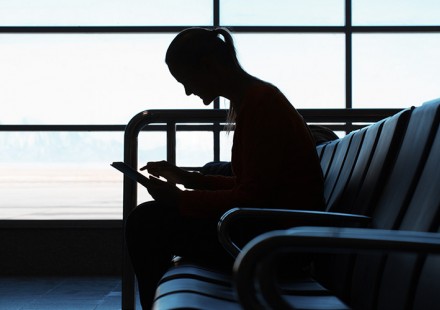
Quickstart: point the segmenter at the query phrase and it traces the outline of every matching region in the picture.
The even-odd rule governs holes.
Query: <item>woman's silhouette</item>
[[[201,28],[190,28],[179,33],[171,43],[166,53],[166,62],[172,75],[184,88],[187,95],[198,95],[206,106],[219,96],[230,99],[229,122],[235,124],[231,163],[234,176],[212,176],[186,171],[164,161],[147,163],[142,169],[147,169],[150,174],[164,177],[168,182],[155,180],[155,185],[148,189],[155,201],[144,203],[133,210],[126,222],[126,240],[138,282],[142,307],[148,309],[152,305],[155,289],[160,278],[169,266],[173,256],[177,255],[189,260],[229,268],[233,261],[217,241],[216,230],[217,221],[224,212],[238,206],[319,210],[324,208],[322,175],[312,136],[304,120],[282,93],[274,86],[247,73],[238,62],[232,37],[226,29],[220,28],[212,30]],[[180,190],[175,183],[183,184],[189,190]]]

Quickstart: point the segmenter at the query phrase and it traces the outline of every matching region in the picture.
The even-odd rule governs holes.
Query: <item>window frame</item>
[[[344,0],[345,20],[343,26],[246,26],[220,25],[220,6],[221,0],[213,0],[213,25],[202,25],[209,28],[226,27],[234,33],[259,33],[263,34],[274,33],[287,33],[292,34],[317,33],[321,34],[330,33],[344,34],[345,40],[345,109],[353,109],[353,81],[352,38],[354,34],[367,33],[440,33],[440,25],[430,26],[352,26],[352,0]],[[58,33],[109,34],[156,33],[177,33],[190,26],[169,26],[162,26],[0,26],[0,34],[37,34],[48,33],[53,34]],[[124,131],[125,124],[119,125],[110,124],[60,125],[51,124],[39,125],[13,125],[1,124],[0,132],[15,131]],[[220,133],[223,129],[223,125],[217,124],[210,126],[205,126],[205,130],[211,131],[213,135],[214,161],[220,161]],[[348,120],[345,125],[333,125],[332,129],[336,128],[348,132],[359,127]],[[178,125],[176,129],[186,131],[200,131],[200,125]],[[165,126],[150,126],[147,130],[155,131],[164,130]],[[214,110],[220,110],[220,102],[217,98],[212,106]],[[328,115],[332,114],[335,109],[328,109]]]
[[[353,72],[352,38],[354,34],[365,33],[440,33],[440,25],[428,26],[352,26],[352,0],[344,0],[345,20],[343,26],[246,26],[220,25],[220,6],[221,0],[213,0],[213,25],[202,25],[209,28],[226,27],[234,33],[260,33],[265,34],[274,33],[317,33],[321,34],[330,33],[345,34],[345,109],[353,109]],[[44,33],[57,34],[62,33],[107,34],[156,33],[177,33],[190,26],[168,26],[163,26],[0,26],[0,34],[40,34]],[[0,124],[0,132],[9,131],[123,131],[126,124],[118,125],[111,124],[59,125],[50,124],[40,125],[14,125]],[[215,124],[205,129],[213,132],[214,161],[220,161],[220,133],[224,128],[219,124]],[[200,125],[184,125],[179,127],[180,130],[195,131],[200,129]],[[348,120],[343,129],[346,133],[358,127]],[[213,104],[214,111],[220,109],[220,100],[216,99]],[[159,126],[151,126],[148,130],[164,130]],[[328,109],[331,114],[334,109]],[[341,126],[337,126],[341,131]]]
[[[396,26],[392,25],[386,26],[352,26],[352,0],[344,0],[345,8],[345,21],[344,26],[246,26],[220,25],[220,4],[221,0],[213,0],[213,25],[203,25],[209,28],[221,27],[226,27],[234,33],[339,33],[345,34],[345,108],[349,109],[352,108],[352,40],[353,34],[366,33],[440,33],[440,25],[428,26]],[[63,33],[140,33],[176,33],[190,26],[0,26],[0,33]],[[219,101],[215,100],[213,107],[215,109],[219,109]]]

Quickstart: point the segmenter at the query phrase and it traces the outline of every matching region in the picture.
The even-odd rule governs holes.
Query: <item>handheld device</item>
[[[111,167],[112,166],[123,173],[130,178],[145,186],[146,188],[151,182],[151,180],[146,176],[137,171],[125,163],[123,162],[115,162],[111,163]]]

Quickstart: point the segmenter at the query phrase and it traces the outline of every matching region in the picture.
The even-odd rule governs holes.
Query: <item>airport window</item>
[[[11,124],[123,124],[128,122],[133,115],[145,109],[158,108],[194,108],[194,99],[182,95],[182,88],[169,73],[164,60],[165,52],[173,34],[58,34],[0,34],[0,59],[4,60],[0,74],[2,89],[0,96],[2,102],[8,102],[9,106],[21,108],[9,109],[2,113],[1,122]]]
[[[212,9],[214,3],[210,0],[187,0],[183,1],[177,0],[155,1],[133,0],[129,1],[119,0],[96,0],[92,1],[86,0],[39,0],[35,1],[29,0],[5,0],[0,3],[0,25],[5,26],[163,26],[176,25],[180,26],[189,25],[212,25],[213,20]]]
[[[226,25],[255,26],[255,25],[270,26],[281,26],[332,25],[342,26],[344,23],[344,0],[310,0],[306,1],[300,0],[274,0],[270,1],[264,0],[222,0],[220,3],[220,23]]]
[[[381,26],[422,26],[440,25],[440,7],[437,0],[352,0],[352,7],[353,8],[352,15],[353,25],[360,26],[366,26],[370,25]]]
[[[357,34],[353,36],[353,108],[397,108],[418,105],[426,101],[439,97],[439,77],[440,63],[437,56],[440,51],[440,33],[432,34],[395,34],[386,33],[382,34]]]
[[[182,86],[174,81],[164,62],[166,48],[176,33],[187,27],[196,26],[210,27],[227,26],[233,32],[240,61],[249,72],[278,86],[297,108],[406,108],[438,97],[440,40],[440,3],[434,0],[274,0],[231,0],[103,1],[7,0],[0,3],[0,99],[3,108],[0,114],[0,140],[2,147],[0,154],[0,219],[122,219],[122,176],[108,166],[111,161],[123,160],[123,126],[138,112],[149,109],[209,109],[228,108],[228,103],[221,99],[212,106],[204,107],[196,96],[186,97]],[[218,141],[213,143],[211,133],[194,130],[177,134],[177,164],[192,166],[211,160],[217,142],[220,160],[230,160],[231,136],[221,131]],[[145,131],[139,136],[139,162],[164,159],[166,155],[165,133]],[[140,189],[140,200],[149,198]]]
[[[340,34],[306,34],[302,33],[288,34],[282,33],[272,34],[249,34],[240,33],[235,35],[235,40],[238,47],[239,56],[242,64],[250,73],[274,84],[282,90],[296,108],[345,108],[345,93],[344,35]]]

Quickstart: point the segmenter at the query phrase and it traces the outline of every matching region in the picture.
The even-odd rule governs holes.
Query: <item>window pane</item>
[[[176,161],[177,166],[198,167],[202,166],[208,162],[213,161],[213,134],[210,132],[178,132],[176,138],[177,139],[176,146]]]
[[[166,132],[153,132],[141,131],[138,137],[138,158],[139,166],[143,166],[150,161],[155,161],[166,160],[167,156],[166,151]]]
[[[233,136],[234,134],[232,130],[229,134],[225,131],[220,132],[220,160],[223,161],[231,161],[231,151],[233,143]]]
[[[2,132],[0,136],[0,141],[2,148],[0,155],[0,219],[122,219],[122,174],[110,166],[111,162],[121,160],[123,155],[123,133],[57,132],[24,132],[12,133]]]
[[[436,0],[353,0],[352,8],[353,20],[353,25],[440,25],[440,1]]]
[[[145,165],[147,162],[154,161],[166,160],[167,156],[166,151],[166,132],[154,132],[140,131],[138,138],[138,162],[139,168]],[[153,200],[151,196],[143,185],[138,184],[138,195],[137,200],[139,204],[144,202]]]
[[[212,25],[212,0],[163,0],[159,1],[155,0],[96,0],[92,1],[86,0],[1,0],[0,5],[0,25],[5,26],[116,26],[161,25]]]
[[[196,96],[187,97],[182,86],[173,79],[164,61],[166,49],[176,34],[0,34],[0,102],[9,108],[3,110],[0,116],[0,123],[19,124],[33,123],[82,124],[102,123],[115,124],[125,124],[138,112],[148,109],[187,108],[205,108],[201,100]]]
[[[438,56],[440,52],[440,34],[361,34],[353,36],[353,108],[399,108],[419,105],[426,101],[440,97],[440,64]]]
[[[340,34],[235,34],[238,56],[243,66],[249,73],[274,84],[281,89],[296,108],[345,108],[345,87],[344,36]]]
[[[270,1],[264,0],[222,0],[220,3],[220,16],[222,25],[304,25],[344,25],[344,0],[274,0]]]

